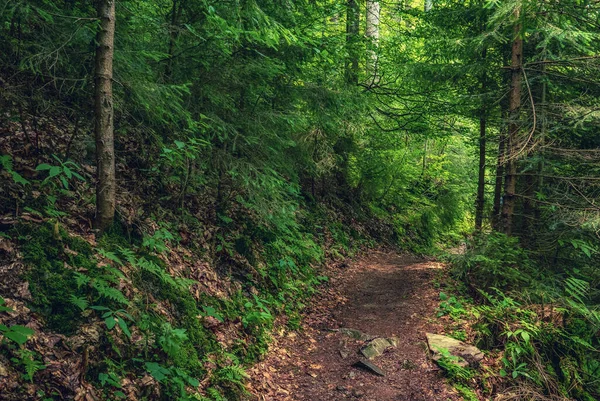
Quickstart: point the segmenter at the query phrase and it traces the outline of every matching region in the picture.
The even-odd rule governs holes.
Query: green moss
[[[159,277],[146,271],[141,271],[134,281],[135,286],[161,300],[168,300],[173,307],[173,315],[176,320],[173,325],[175,327],[184,328],[188,337],[188,342],[195,352],[186,352],[187,362],[188,366],[199,365],[198,355],[202,355],[216,350],[219,348],[212,333],[205,328],[198,317],[203,313],[195,299],[186,288],[178,288],[166,283],[162,282]],[[164,267],[164,263],[159,258],[153,258],[152,261]],[[145,258],[152,258],[146,254]]]
[[[80,292],[77,288],[73,267],[89,268],[95,265],[92,261],[91,247],[84,241],[70,237],[61,229],[57,237],[55,227],[50,222],[41,226],[21,225],[16,228],[24,261],[28,268],[23,279],[28,280],[33,300],[29,306],[33,311],[43,316],[49,329],[65,334],[72,334],[76,329],[81,319],[79,311],[70,301],[71,296],[81,296]],[[68,248],[71,252],[64,252]]]

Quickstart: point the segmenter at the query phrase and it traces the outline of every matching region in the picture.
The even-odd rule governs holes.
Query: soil
[[[442,332],[441,324],[434,319],[440,293],[434,287],[435,277],[443,277],[443,264],[396,253],[374,252],[350,265],[342,265],[333,273],[328,288],[307,307],[301,330],[297,332],[282,333],[274,342],[266,359],[251,369],[251,392],[261,401],[335,401],[349,399],[360,399],[366,401],[417,401],[458,400],[462,399],[445,381],[441,371],[428,357],[425,332]],[[361,359],[360,348],[369,342],[351,338],[336,329],[351,328],[372,336],[398,339],[398,345],[370,361],[386,373],[381,377],[352,365]]]

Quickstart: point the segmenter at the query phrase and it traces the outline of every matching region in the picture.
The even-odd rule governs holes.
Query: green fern
[[[567,295],[573,298],[583,304],[588,295],[590,289],[590,285],[587,281],[579,279],[572,277],[568,277],[565,281],[565,291]]]
[[[23,366],[25,370],[24,378],[32,383],[35,373],[46,368],[46,366],[40,361],[36,359],[37,354],[35,352],[24,349],[21,349],[18,353],[19,359],[14,358],[13,360]]]
[[[87,285],[91,280],[91,276],[90,278],[88,275],[78,272],[74,272],[74,274],[76,282],[77,287],[80,288],[83,286]]]
[[[129,305],[129,301],[122,292],[115,288],[109,286],[108,282],[104,280],[100,279],[94,279],[92,283],[92,287],[97,290],[98,294],[103,297],[125,305]]]
[[[100,248],[96,250],[100,255],[118,264],[119,265],[123,265],[122,261],[114,252],[110,252]]]
[[[89,302],[85,298],[81,297],[78,297],[72,294],[70,296],[70,302],[74,305],[78,307],[81,311],[84,311],[89,306]]]

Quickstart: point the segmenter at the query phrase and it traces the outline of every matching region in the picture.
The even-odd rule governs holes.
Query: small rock
[[[362,398],[365,394],[365,392],[363,391],[354,389],[351,394],[352,394],[353,397],[358,398]]]
[[[395,347],[394,343],[388,339],[382,338],[375,338],[367,345],[360,350],[363,356],[370,360],[383,354],[387,349]]]
[[[356,378],[356,373],[354,371],[350,371],[348,375],[348,378],[353,380],[354,379]]]
[[[370,362],[366,360],[359,360],[359,361],[352,365],[352,366],[366,370],[379,376],[385,376],[385,374],[382,370],[382,369]]]
[[[483,353],[476,347],[450,337],[438,334],[426,333],[427,340],[429,348],[433,354],[432,359],[438,361],[443,357],[442,350],[447,350],[449,354],[457,358],[458,359],[452,363],[462,367],[472,366],[476,367],[484,357]]]
[[[336,390],[342,392],[346,392],[347,390],[347,388],[343,386],[339,385],[336,388]]]
[[[339,350],[340,355],[342,359],[346,359],[348,357],[349,353],[347,350]]]

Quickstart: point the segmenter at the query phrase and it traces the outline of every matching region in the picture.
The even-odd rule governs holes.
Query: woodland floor
[[[394,253],[372,252],[367,256],[349,265],[343,264],[333,273],[328,288],[306,308],[301,330],[280,336],[273,344],[267,358],[251,370],[251,391],[262,401],[323,401],[351,399],[370,401],[417,401],[458,400],[462,399],[445,381],[439,368],[428,359],[425,332],[442,332],[441,324],[434,319],[440,293],[434,288],[435,277],[442,277],[443,264]],[[350,328],[379,337],[398,337],[398,346],[371,361],[386,373],[381,377],[352,366],[360,357],[359,350],[366,342],[353,339],[334,329]]]

